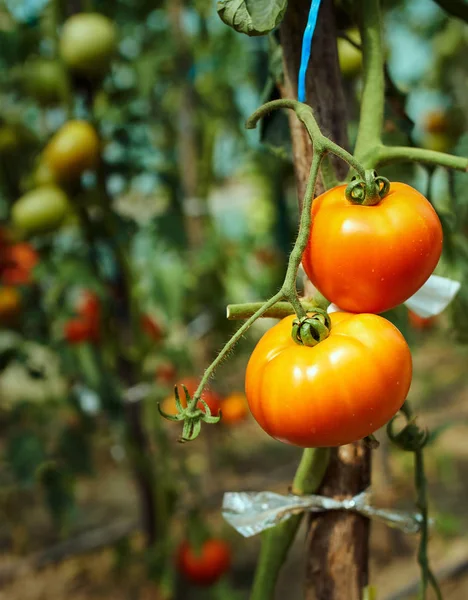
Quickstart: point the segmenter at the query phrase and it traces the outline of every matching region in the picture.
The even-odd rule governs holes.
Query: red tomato
[[[244,394],[236,392],[234,392],[222,400],[221,405],[222,419],[222,423],[228,425],[233,425],[245,420],[248,414],[248,406],[246,398]]]
[[[179,548],[177,559],[179,571],[191,582],[198,585],[207,586],[211,585],[217,581],[229,570],[231,563],[231,550],[228,544],[224,541],[220,539],[208,539],[202,545],[198,552],[190,546],[188,541],[183,542]]]
[[[2,251],[2,263],[3,267],[1,277],[3,283],[9,285],[19,285],[31,283],[31,272],[38,262],[39,258],[38,253],[30,244],[26,243],[19,243],[8,246]]]
[[[155,319],[148,315],[145,314],[141,316],[141,326],[143,330],[152,340],[156,341],[160,341],[163,336],[163,330],[161,326]]]
[[[95,341],[95,332],[93,326],[87,320],[80,318],[74,318],[76,319],[71,319],[65,323],[64,330],[64,337],[69,344],[75,344],[87,341]]]
[[[346,186],[338,186],[321,195],[313,202],[312,211],[313,222],[310,237],[303,258],[303,266],[310,280],[326,298],[345,311],[379,313],[401,304],[417,291],[431,275],[441,255],[443,237],[441,224],[436,213],[429,202],[417,191],[404,183],[391,183],[390,192],[375,206],[365,206],[354,204],[348,201],[345,195]]]
[[[332,326],[328,337],[313,347],[300,346],[293,341],[291,333],[294,316],[285,318],[263,336],[251,355],[246,372],[246,394],[251,412],[261,427],[271,436],[283,442],[303,447],[328,447],[346,444],[363,438],[383,426],[395,415],[405,400],[411,383],[412,363],[410,351],[403,337],[393,324],[380,316],[369,314],[332,313],[331,318]]]
[[[87,320],[94,321],[99,320],[100,314],[100,301],[97,295],[93,292],[89,291],[85,291],[80,299],[77,309],[77,313],[82,317]]]
[[[410,310],[408,310],[409,323],[413,329],[422,330],[431,329],[435,324],[437,320],[437,316],[428,317],[426,318],[422,317]]]

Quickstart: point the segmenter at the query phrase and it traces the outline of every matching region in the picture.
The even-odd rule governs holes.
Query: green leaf
[[[217,10],[220,17],[228,26],[241,33],[251,36],[255,36],[266,35],[279,25],[285,13],[287,6],[287,0],[219,0],[217,4]]]

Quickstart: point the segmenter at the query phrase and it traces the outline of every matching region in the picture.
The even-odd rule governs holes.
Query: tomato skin
[[[226,425],[234,425],[245,420],[248,415],[248,405],[244,393],[234,392],[221,401],[221,408],[222,418],[221,422]]]
[[[54,230],[60,226],[70,211],[70,207],[67,195],[60,188],[53,186],[46,186],[32,190],[25,194],[15,202],[11,211],[11,219],[14,226],[27,234],[31,234],[42,233]]]
[[[344,311],[357,312],[380,313],[401,304],[417,291],[431,275],[441,255],[443,236],[441,224],[435,211],[427,200],[417,191],[406,184],[392,182],[389,192],[378,205],[372,206],[354,205],[345,198],[345,185],[333,188],[315,199],[312,206],[312,225],[310,237],[303,258],[303,266],[310,280],[325,297]]]
[[[195,549],[191,547],[188,541],[184,541],[180,546],[178,551],[177,560],[178,567],[181,573],[192,583],[203,586],[209,586],[217,581],[229,570],[231,563],[231,550],[228,544],[224,540],[213,538],[205,541],[197,553]]]
[[[39,102],[44,105],[54,104],[64,98],[66,91],[66,85],[65,74],[59,62],[51,60],[37,58],[27,62],[25,66],[24,79],[24,86],[27,92]]]
[[[427,330],[433,328],[437,321],[437,316],[427,317],[422,317],[410,310],[408,310],[408,314],[409,322],[412,328],[416,330]]]
[[[91,323],[82,318],[75,318],[67,321],[64,326],[64,337],[67,342],[72,345],[87,341],[93,341],[95,334]]]
[[[293,316],[283,319],[263,336],[251,355],[246,372],[246,395],[252,414],[262,428],[271,436],[283,442],[303,447],[330,447],[350,443],[369,435],[387,423],[401,407],[406,398],[411,383],[412,371],[411,353],[402,335],[395,326],[382,317],[371,314],[332,313],[331,318],[332,326],[328,337],[314,347],[299,346],[291,339]]]
[[[38,252],[28,243],[24,242],[10,245],[3,249],[1,259],[1,280],[4,285],[23,285],[31,283],[31,270],[35,267],[39,260]]]
[[[0,287],[0,323],[6,324],[16,320],[21,311],[21,294],[13,287]]]
[[[84,171],[96,169],[99,163],[100,155],[100,141],[97,133],[93,126],[86,121],[75,120],[67,122],[58,130],[49,142],[44,151],[43,159],[52,174],[57,180],[65,182],[79,178]]]
[[[117,36],[114,24],[111,20],[99,13],[79,13],[69,18],[65,23],[62,30],[60,42],[60,53],[66,65],[72,70],[90,77],[96,77],[105,73],[108,69],[117,44]]]

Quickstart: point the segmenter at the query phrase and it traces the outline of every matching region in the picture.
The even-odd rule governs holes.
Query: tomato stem
[[[264,532],[262,536],[262,544],[251,594],[250,600],[270,600],[274,598],[276,585],[280,570],[285,560],[304,515],[300,514],[294,516],[277,526]],[[305,449],[295,475],[292,490],[296,495],[312,494],[316,492],[322,481],[328,466],[330,454],[330,448],[318,448],[316,449]]]
[[[239,320],[246,319],[253,315],[259,308],[263,306],[263,302],[256,303],[234,304],[227,306],[227,318],[230,320]],[[264,318],[272,318],[281,319],[296,313],[293,307],[289,302],[278,302],[265,312],[262,316]],[[305,312],[312,312],[318,308],[327,308],[329,303],[321,294],[317,293],[314,297],[307,299],[302,299],[301,304]]]

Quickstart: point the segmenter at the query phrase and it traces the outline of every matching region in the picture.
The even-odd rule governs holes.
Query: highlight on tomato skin
[[[230,545],[222,539],[210,538],[203,542],[199,549],[193,548],[187,540],[180,545],[177,555],[177,563],[178,569],[188,581],[197,585],[204,586],[208,586],[212,585],[216,582],[229,570],[232,560]]]
[[[375,206],[364,206],[348,201],[345,195],[346,186],[337,186],[316,198],[312,206],[313,223],[309,240],[302,261],[304,269],[310,280],[327,299],[344,310],[356,313],[381,313],[403,303],[423,285],[434,271],[441,255],[443,238],[442,227],[436,212],[426,198],[415,189],[403,183],[391,182],[389,193]]]
[[[264,334],[251,355],[246,372],[246,395],[252,415],[267,434],[280,441],[303,447],[331,447],[350,443],[366,437],[387,423],[403,405],[410,387],[412,376],[412,359],[407,343],[396,327],[384,318],[376,315],[338,312],[330,315],[332,326],[328,337],[313,347],[300,346],[293,341],[291,332],[294,316],[285,318]]]

